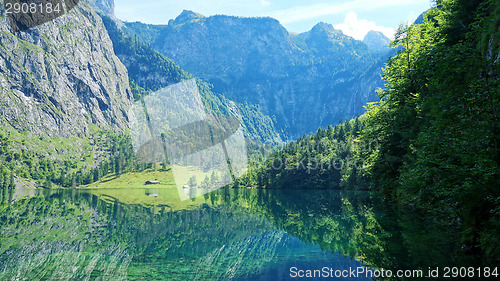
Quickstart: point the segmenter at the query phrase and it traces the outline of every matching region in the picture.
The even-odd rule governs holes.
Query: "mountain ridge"
[[[50,22],[22,31],[13,33],[4,9],[0,4],[0,178],[4,179],[8,174],[12,180],[9,188],[19,187],[26,188],[74,187],[94,183],[111,172],[119,176],[122,172],[141,171],[151,167],[137,161],[130,136],[130,125],[136,117],[131,109],[133,102],[140,100],[141,96],[178,82],[194,78],[171,61],[134,37],[125,38],[117,33],[112,33],[104,23],[112,22],[119,28],[126,28],[118,19],[105,16],[103,10],[95,7],[96,3],[81,1],[74,9]],[[263,114],[258,107],[234,102],[212,92],[210,85],[198,79],[197,83],[206,111],[216,115],[237,116],[246,135],[258,142],[280,143],[281,139],[274,127],[273,119]],[[116,49],[122,42],[122,49]]]
[[[389,47],[390,39],[387,37],[381,32],[372,30],[367,33],[362,41],[362,42],[366,44],[370,50],[377,51],[383,51],[388,49]]]
[[[168,24],[171,25],[180,25],[188,23],[194,20],[197,20],[205,18],[206,17],[198,13],[194,12],[190,10],[183,10],[181,14],[174,19],[171,20],[170,19]]]
[[[251,18],[217,15],[199,18],[175,25],[151,25],[138,22],[124,24],[138,37],[188,71],[214,85],[214,90],[237,102],[246,102],[257,105],[268,115],[276,117],[278,127],[287,132],[292,139],[337,122],[352,118],[364,112],[363,105],[376,99],[375,89],[385,86],[380,76],[385,62],[394,52],[390,49],[380,52],[372,52],[365,43],[344,34],[328,23],[319,23],[309,31],[299,34],[289,33],[277,20],[267,17],[261,18],[255,17]],[[194,12],[184,10],[184,14],[193,16]]]

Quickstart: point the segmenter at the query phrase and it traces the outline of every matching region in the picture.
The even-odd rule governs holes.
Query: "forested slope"
[[[374,186],[391,198],[403,204],[427,209],[435,213],[445,213],[463,225],[463,241],[473,247],[480,246],[489,254],[498,253],[499,242],[497,237],[500,211],[500,149],[499,145],[500,67],[499,37],[500,13],[500,4],[496,1],[437,0],[437,8],[428,11],[423,24],[399,27],[393,45],[402,47],[401,51],[390,60],[385,70],[386,89],[379,92],[380,102],[368,106],[366,126],[361,136],[362,140],[376,140],[381,148],[367,158]]]
[[[96,13],[88,2],[84,1],[66,15],[46,24],[16,33],[10,29],[4,7],[0,6],[0,188],[28,187],[33,188],[39,187],[50,188],[55,186],[74,187],[92,183],[111,173],[120,174],[126,171],[141,171],[146,167],[137,161],[127,131],[130,124],[135,118],[129,109],[141,96],[179,82],[195,78],[167,58],[127,33],[125,26],[122,32],[118,21]],[[239,119],[247,137],[257,142],[280,143],[281,139],[275,128],[273,119],[263,114],[257,106],[236,103],[212,92],[209,84],[197,79],[197,84],[207,111],[212,115],[234,116]],[[100,13],[104,11],[98,4]]]
[[[254,168],[243,183],[268,188],[338,188],[379,190],[383,198],[392,200],[404,208],[424,210],[431,217],[440,218],[450,225],[458,225],[462,230],[463,249],[470,253],[484,252],[490,258],[499,256],[500,250],[499,232],[500,212],[500,134],[499,130],[500,88],[500,4],[496,1],[445,0],[436,2],[436,6],[425,14],[423,23],[399,27],[392,46],[399,48],[398,54],[389,60],[384,71],[386,88],[379,91],[380,101],[367,105],[367,113],[357,119],[326,130],[319,130],[315,135],[304,137],[274,153],[270,159],[258,168]],[[361,168],[325,169],[323,163],[331,163],[332,157],[345,160],[354,159],[362,164]]]
[[[340,124],[334,127],[330,126],[325,129],[318,129],[316,133],[310,136],[303,136],[296,141],[287,144],[273,152],[265,161],[258,163],[253,163],[246,175],[236,183],[240,186],[252,186],[260,188],[277,189],[349,189],[364,190],[369,188],[368,177],[363,170],[365,166],[365,159],[361,157],[362,153],[367,153],[377,148],[377,142],[365,142],[358,139],[364,125],[364,116]]]

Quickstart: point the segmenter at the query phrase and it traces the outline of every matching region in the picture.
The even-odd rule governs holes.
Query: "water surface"
[[[332,280],[331,276],[324,278],[326,270],[342,272],[360,268],[375,270],[421,269],[427,274],[429,267],[461,266],[481,266],[480,258],[463,254],[455,231],[446,223],[427,222],[421,213],[397,211],[380,201],[375,193],[301,190],[274,191],[270,190],[219,190],[193,200],[181,201],[175,195],[176,189],[164,189],[125,190],[1,190],[0,219],[0,280]],[[348,280],[376,280],[365,275],[337,279]],[[385,280],[426,280],[430,278],[394,278]],[[297,278],[308,273],[316,274],[316,278]]]

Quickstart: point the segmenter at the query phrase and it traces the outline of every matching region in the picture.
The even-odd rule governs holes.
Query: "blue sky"
[[[166,0],[148,0],[144,1],[130,0],[115,0],[115,13],[118,19],[129,21],[138,21],[156,24],[165,24],[178,15],[185,9],[194,11],[207,16],[218,14],[249,17],[262,16],[270,16],[277,19],[291,32],[304,32],[309,30],[317,23],[321,21],[333,24],[335,28],[340,29],[346,34],[361,40],[369,30],[376,30],[384,32],[388,37],[392,37],[394,29],[401,23],[415,20],[420,14],[431,7],[431,0],[332,0],[328,1],[322,0],[184,0],[180,1]]]

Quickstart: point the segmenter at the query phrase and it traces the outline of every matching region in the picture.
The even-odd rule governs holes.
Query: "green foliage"
[[[95,182],[101,177],[115,171],[110,169],[110,163],[121,171],[130,171],[141,169],[141,165],[137,165],[130,137],[124,134],[102,129],[93,129],[89,139],[77,138],[60,138],[36,137],[26,133],[21,133],[9,127],[2,127],[0,131],[0,188],[11,189],[16,188],[15,178],[23,178],[31,182],[36,187],[50,188],[55,187],[74,187]]]
[[[389,60],[384,71],[386,89],[379,90],[380,102],[367,104],[367,112],[361,120],[356,119],[325,130],[320,129],[315,135],[303,137],[275,152],[260,166],[253,164],[247,175],[237,183],[241,186],[256,186],[261,188],[296,189],[326,188],[373,189],[381,190],[382,194],[404,206],[420,209],[437,217],[446,217],[462,230],[462,242],[474,249],[480,249],[491,258],[500,254],[499,240],[491,238],[499,235],[500,183],[500,133],[499,129],[500,87],[500,53],[498,47],[498,22],[499,4],[493,1],[437,1],[437,8],[428,11],[422,24],[399,26],[392,46],[399,49],[398,54]],[[330,165],[332,159],[346,160],[361,159],[363,163],[362,170],[352,164],[340,168]]]
[[[475,247],[483,246],[484,250],[491,253],[492,245],[484,243],[484,236],[498,233],[498,217],[492,215],[498,207],[498,202],[493,199],[500,197],[500,172],[499,123],[500,89],[497,28],[499,3],[494,1],[437,0],[437,8],[428,11],[424,24],[399,27],[393,45],[400,48],[398,54],[389,61],[385,70],[386,89],[380,91],[380,102],[368,105],[366,125],[360,139],[377,141],[381,148],[365,157],[373,180],[373,185],[398,202],[422,208],[435,213],[445,213],[461,222],[464,243],[469,243]]]
[[[191,187],[196,187],[197,185],[197,181],[196,176],[193,176],[189,179],[188,184]]]
[[[363,121],[359,118],[354,119],[340,124],[334,127],[330,126],[326,129],[318,129],[314,135],[301,137],[296,141],[288,144],[271,154],[269,158],[261,164],[253,163],[245,177],[239,180],[238,184],[242,186],[252,186],[262,188],[291,189],[366,189],[368,185],[366,176],[363,170],[365,166],[362,154],[375,149],[376,143],[362,141],[357,138],[359,133],[364,128]]]

